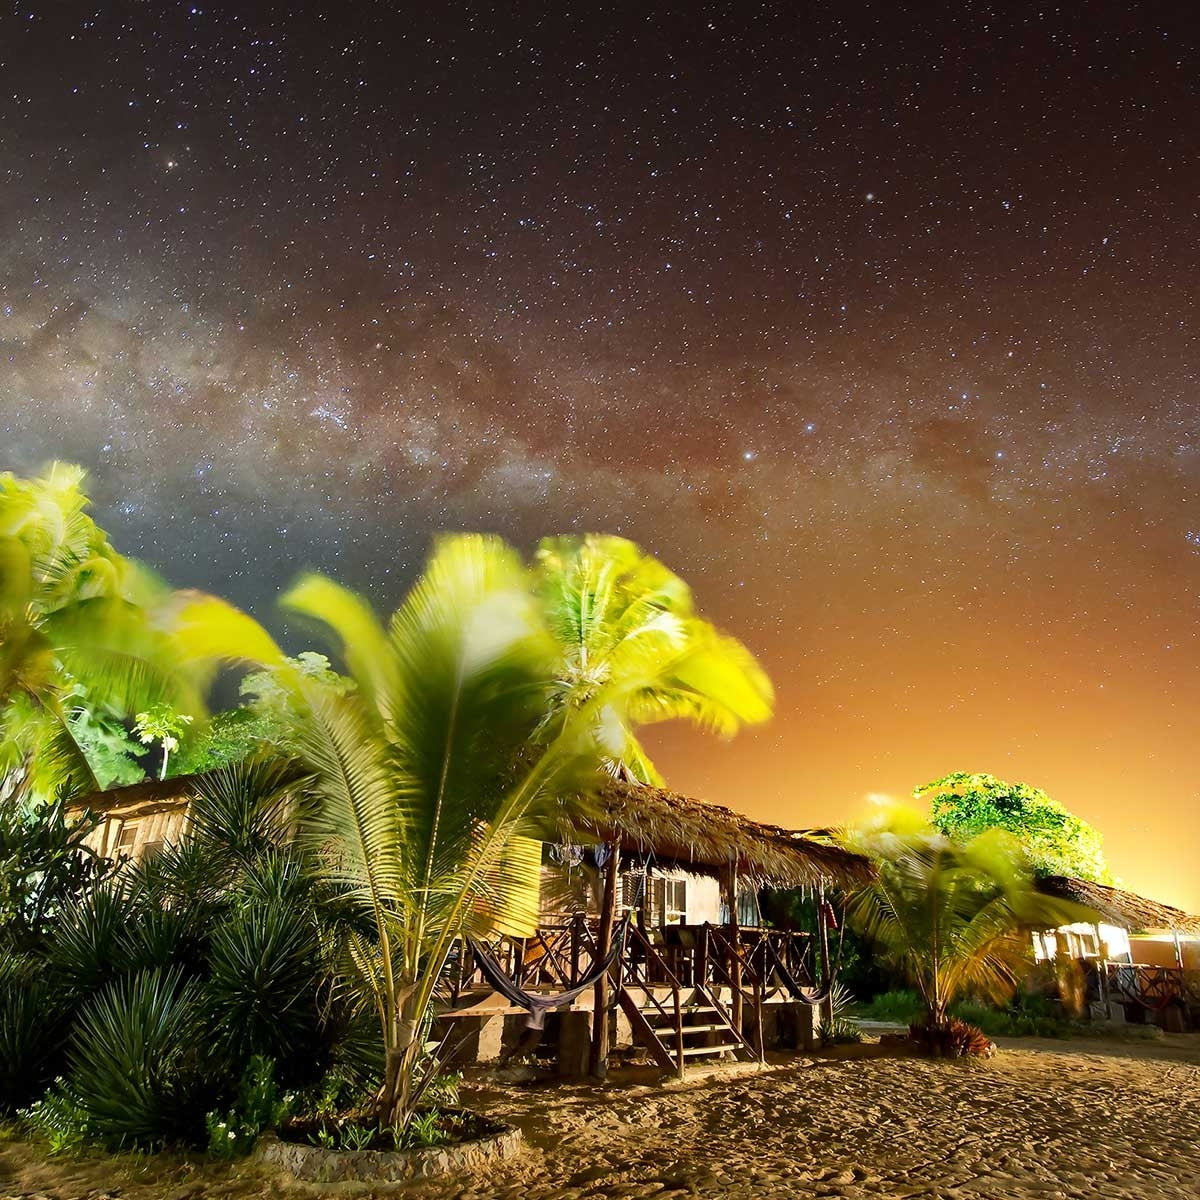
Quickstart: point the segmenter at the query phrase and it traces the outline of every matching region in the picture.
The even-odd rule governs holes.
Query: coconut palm
[[[967,995],[998,1003],[1010,998],[1030,960],[1030,945],[1022,931],[1078,919],[1078,909],[1040,894],[1033,886],[1033,875],[1015,839],[999,830],[986,831],[965,843],[957,844],[926,825],[918,815],[899,806],[888,806],[867,827],[847,833],[843,839],[849,847],[875,859],[879,876],[849,896],[846,919],[871,941],[884,964],[897,971],[916,989],[923,1003],[925,1028],[938,1031],[947,1025],[949,1005]]]
[[[441,540],[425,571],[385,630],[364,600],[322,576],[306,576],[283,599],[287,609],[319,621],[334,635],[355,687],[337,689],[304,678],[290,667],[263,629],[217,600],[196,598],[180,616],[192,645],[211,653],[256,659],[272,666],[292,690],[296,726],[291,742],[312,779],[301,834],[319,849],[322,869],[331,883],[370,918],[371,936],[348,934],[349,961],[379,1020],[386,1057],[378,1113],[389,1125],[407,1122],[418,1098],[417,1067],[437,985],[456,939],[495,931],[528,932],[537,922],[538,839],[563,794],[576,792],[598,758],[593,732],[601,709],[623,714],[623,698],[616,684],[605,683],[535,740],[556,682],[556,654],[528,574],[514,552],[497,539],[470,535]]]
[[[45,799],[62,792],[73,794],[96,789],[96,780],[70,725],[71,710],[80,704],[118,716],[130,715],[139,708],[168,702],[190,712],[201,707],[192,681],[176,669],[170,638],[155,625],[151,612],[167,595],[146,573],[118,554],[86,511],[82,469],[54,463],[41,478],[30,480],[0,475],[0,792],[20,791]]]
[[[661,786],[663,780],[633,731],[639,725],[682,718],[728,737],[744,725],[764,722],[772,713],[773,692],[766,674],[743,644],[721,633],[696,614],[691,591],[682,579],[630,541],[612,535],[547,537],[540,544],[535,558],[539,590],[559,651],[558,677],[548,727],[563,712],[591,704],[601,689],[615,682],[627,699],[622,713],[600,705],[596,720],[609,771]]]

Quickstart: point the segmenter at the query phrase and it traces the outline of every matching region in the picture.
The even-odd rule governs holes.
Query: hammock
[[[830,997],[835,980],[836,970],[826,971],[826,978],[822,984],[814,989],[806,989],[784,964],[775,946],[768,940],[766,945],[773,961],[773,970],[780,978],[786,990],[792,998],[814,1006],[822,1003]],[[769,979],[770,970],[766,975]]]
[[[607,955],[582,982],[569,990],[549,995],[526,992],[508,975],[482,944],[472,939],[468,939],[482,975],[491,987],[515,1005],[527,1009],[530,1014],[525,1023],[528,1030],[543,1031],[546,1015],[552,1010],[566,1006],[594,986],[608,971],[621,953],[632,914],[630,909],[617,926],[612,944]]]

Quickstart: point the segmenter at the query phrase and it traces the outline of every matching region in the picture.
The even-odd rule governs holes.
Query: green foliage
[[[899,989],[878,994],[867,1004],[860,1007],[860,1015],[865,1018],[878,1021],[910,1024],[918,1020],[924,1012],[924,1006],[921,998],[915,990]]]
[[[914,789],[913,798],[929,802],[933,823],[945,836],[964,842],[990,829],[1002,829],[1017,837],[1038,875],[1063,875],[1106,883],[1114,882],[1103,853],[1103,836],[1039,789],[1023,783],[1009,783],[988,774],[956,772]]]
[[[835,983],[832,988],[830,998],[831,1015],[822,1021],[819,1032],[822,1042],[826,1044],[855,1044],[863,1041],[863,1035],[857,1024],[849,1016],[854,1003],[853,997],[847,988],[841,983]]]
[[[623,688],[622,708],[600,705],[594,718],[601,749],[611,767],[619,764],[641,781],[662,785],[663,780],[633,732],[637,725],[681,718],[729,737],[744,725],[764,722],[772,715],[773,693],[768,677],[748,650],[696,614],[691,589],[674,573],[625,538],[589,535],[543,538],[536,554],[536,584],[547,622],[557,644],[557,679],[544,723],[551,728],[565,710],[589,705],[600,692],[615,683]]]
[[[414,1113],[402,1130],[394,1132],[397,1148],[431,1147],[443,1144],[449,1140],[449,1134],[442,1126],[442,1114],[436,1107],[428,1110]]]
[[[926,827],[917,814],[899,807],[882,810],[869,825],[846,836],[850,847],[875,858],[879,877],[848,897],[847,918],[874,944],[880,957],[918,991],[924,1004],[926,1025],[938,1028],[946,1023],[949,1004],[967,994],[998,1002],[1011,996],[1031,954],[1021,929],[1029,925],[1057,925],[1076,918],[1078,909],[1040,894],[1032,885],[1032,876],[1016,842],[1001,830],[990,830],[961,845]]]
[[[78,1015],[68,1052],[69,1080],[63,1092],[86,1113],[88,1134],[112,1146],[153,1148],[168,1141],[193,1139],[203,1110],[197,1111],[197,1095],[200,1089],[200,992],[196,981],[185,982],[179,969],[153,969],[118,978],[86,1003]]]
[[[1010,1007],[998,1009],[990,1006],[961,1002],[952,1007],[952,1015],[979,1028],[990,1037],[1017,1037],[1068,1038],[1078,1033],[1079,1025],[1052,1014],[1047,1007],[1025,1004],[1019,996]]]
[[[213,931],[207,954],[208,977],[205,990],[212,1053],[224,1056],[231,1063],[244,1062],[253,1057],[277,1059],[282,1062],[307,1046],[309,1055],[318,1053],[318,997],[315,992],[322,974],[321,949],[316,924],[284,901],[250,904],[231,913]]]
[[[11,1113],[43,1093],[60,1070],[67,1015],[62,996],[39,959],[0,950],[0,1113]]]
[[[39,1101],[20,1113],[22,1120],[29,1129],[46,1141],[49,1153],[54,1156],[74,1154],[81,1150],[89,1137],[87,1112],[67,1093],[62,1090],[60,1080],[58,1085]]]
[[[82,750],[101,790],[129,785],[145,780],[146,774],[138,760],[144,751],[142,746],[129,735],[121,722],[106,712],[94,710],[88,707],[82,688],[77,687],[68,722],[71,735]]]
[[[294,1096],[282,1094],[276,1084],[274,1064],[266,1057],[255,1055],[249,1058],[238,1087],[235,1103],[223,1116],[216,1111],[207,1113],[205,1120],[209,1154],[216,1159],[229,1160],[245,1156],[252,1150],[260,1134],[267,1129],[274,1129],[291,1114]]]
[[[170,755],[179,748],[179,740],[194,719],[191,715],[179,712],[168,704],[160,703],[135,715],[134,732],[143,745],[151,746],[156,742],[161,746],[162,758],[159,778],[164,779],[167,774]]]
[[[85,891],[74,905],[60,907],[47,922],[35,958],[0,958],[0,1108],[27,1103],[56,1076],[62,1075],[46,1113],[81,1112],[85,1118],[80,1136],[133,1147],[197,1140],[223,1122],[239,1138],[253,1118],[255,1087],[242,1076],[247,1063],[278,1056],[287,1081],[311,1087],[335,1061],[349,1079],[364,1054],[358,1008],[334,983],[345,906],[338,896],[320,890],[309,859],[289,839],[296,797],[305,779],[287,762],[249,761],[197,780],[192,825],[185,840]],[[370,1047],[378,1063],[378,1033]]]
[[[0,806],[0,946],[32,948],[43,942],[49,925],[62,913],[70,911],[111,869],[111,865],[94,854],[84,841],[97,825],[94,817],[69,815],[64,800],[37,807]]]
[[[178,775],[194,775],[229,766],[254,756],[277,744],[270,723],[248,708],[238,708],[215,714],[205,727],[183,741],[173,760],[172,773]]]
[[[165,600],[164,590],[145,572],[120,556],[88,515],[81,469],[55,464],[34,481],[0,474],[0,800],[19,795],[39,802],[95,790],[99,783],[73,728],[71,713],[82,705],[98,716],[120,718],[151,705],[169,703],[188,713],[201,709],[192,676],[180,670],[175,641],[161,629],[154,616]]]

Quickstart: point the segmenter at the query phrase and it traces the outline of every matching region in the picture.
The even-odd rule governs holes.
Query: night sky
[[[728,744],[675,730],[649,739],[676,788],[787,825],[825,824],[852,817],[869,791],[899,794],[951,769],[983,770],[1037,784],[1105,832],[1112,866],[1135,889],[1200,911],[1200,638],[1200,368],[1196,300],[1200,279],[1200,59],[1190,6],[1161,4],[806,4],[277,5],[2,3],[0,10],[0,467],[28,472],[55,456],[87,465],[98,518],[119,546],[183,585],[217,590],[280,628],[271,601],[301,567],[317,567],[393,605],[440,529],[494,529],[529,549],[542,533],[595,530],[631,536],[693,583],[702,609],[758,652],[779,690],[776,720]]]

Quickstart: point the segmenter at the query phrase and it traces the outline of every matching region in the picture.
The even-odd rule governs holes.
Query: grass
[[[1153,1038],[1160,1035],[1155,1026],[1121,1026],[1115,1029],[1105,1024],[1070,1019],[1061,1015],[1053,1001],[1041,996],[1018,993],[1010,1005],[1003,1009],[961,1001],[951,1006],[949,1014],[977,1027],[990,1037],[1063,1039],[1077,1037],[1096,1037]],[[871,1002],[858,1005],[854,1015],[864,1019],[910,1025],[922,1020],[923,1007],[916,991],[894,990],[876,996]]]

